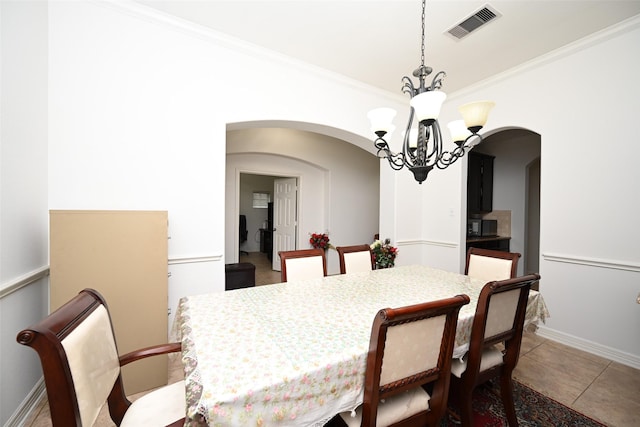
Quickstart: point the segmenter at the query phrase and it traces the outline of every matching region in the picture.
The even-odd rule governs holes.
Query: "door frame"
[[[230,214],[234,215],[234,251],[236,262],[239,262],[239,253],[240,249],[239,236],[239,214],[241,178],[241,174],[250,175],[265,176],[281,178],[295,178],[297,183],[296,212],[296,221],[299,225],[300,198],[301,194],[301,177],[298,175],[294,175],[269,171],[237,169],[236,172],[236,184],[234,189],[235,193],[234,198],[235,200],[233,213],[225,212],[225,216]],[[298,231],[296,228],[296,248],[298,243]],[[228,264],[229,260],[226,261]]]

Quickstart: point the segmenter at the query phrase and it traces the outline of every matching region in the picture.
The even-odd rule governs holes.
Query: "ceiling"
[[[410,75],[420,63],[421,3],[417,0],[292,0],[288,1],[246,0],[139,0],[145,5],[246,41],[389,91],[400,94],[402,76]],[[453,92],[569,44],[640,13],[640,0],[607,1],[557,0],[497,0],[479,1],[431,0],[426,5],[426,65],[447,72],[443,87],[444,92]],[[487,4],[501,15],[459,40],[449,35],[447,31],[479,10]]]

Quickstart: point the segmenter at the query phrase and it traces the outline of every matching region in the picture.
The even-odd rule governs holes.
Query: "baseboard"
[[[37,408],[40,403],[46,396],[46,390],[43,376],[41,377],[29,393],[21,403],[16,410],[3,426],[4,427],[23,427],[25,423]]]
[[[551,329],[543,325],[539,325],[536,334],[544,338],[602,357],[636,369],[640,369],[640,357],[635,355],[617,350],[613,348],[602,345]]]

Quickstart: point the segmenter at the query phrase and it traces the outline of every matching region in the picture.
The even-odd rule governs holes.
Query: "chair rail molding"
[[[584,257],[573,255],[569,255],[549,253],[543,253],[542,258],[547,261],[563,263],[577,264],[601,268],[640,272],[640,264],[626,261],[612,260]]]
[[[169,258],[168,263],[169,265],[184,264],[196,263],[217,262],[221,261],[223,258],[223,254],[215,254],[211,255],[190,255],[174,256]]]
[[[0,299],[1,299],[20,289],[38,281],[43,278],[49,275],[49,265],[46,265],[39,268],[15,279],[7,283],[0,286]]]
[[[404,246],[420,245],[435,246],[453,248],[458,248],[459,244],[456,242],[450,242],[433,240],[421,239],[406,239],[402,240],[398,240],[395,244],[399,247]]]

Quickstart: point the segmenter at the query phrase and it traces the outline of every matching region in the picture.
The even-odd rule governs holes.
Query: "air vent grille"
[[[467,18],[466,18],[461,22],[448,30],[447,33],[457,39],[461,39],[482,26],[501,16],[503,16],[491,6],[487,4]]]

